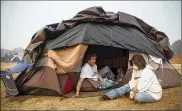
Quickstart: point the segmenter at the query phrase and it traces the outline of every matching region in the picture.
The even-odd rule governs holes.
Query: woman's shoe
[[[101,100],[111,100],[107,95],[103,95],[100,99]]]

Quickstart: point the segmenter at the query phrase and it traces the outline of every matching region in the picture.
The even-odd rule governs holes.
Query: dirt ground
[[[180,110],[181,108],[181,104],[180,100],[181,96],[181,87],[177,87],[173,88],[165,89],[163,91],[163,95],[162,99],[158,102],[154,103],[149,103],[145,104],[137,103],[131,100],[129,100],[129,98],[125,96],[120,97],[114,100],[108,101],[101,101],[99,100],[100,96],[83,98],[65,98],[57,96],[58,97],[50,96],[20,96],[14,97],[2,103],[1,104],[1,109],[4,110],[54,110],[115,110],[165,110]],[[17,64],[15,63],[8,63],[10,64],[5,63],[1,63],[1,69],[7,69]],[[5,89],[3,84],[1,80],[1,100],[5,100],[3,96],[4,96],[4,93]],[[181,64],[173,64],[173,65],[181,74]],[[15,74],[15,79],[17,75],[18,74]]]

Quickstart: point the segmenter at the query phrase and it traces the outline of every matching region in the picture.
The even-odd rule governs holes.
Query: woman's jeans
[[[113,99],[119,97],[117,96],[121,96],[125,94],[130,92],[131,90],[129,84],[125,84],[125,85],[119,88],[114,89],[110,91],[107,93],[105,94],[111,99]],[[139,92],[135,94],[135,100],[139,102],[146,103],[155,102],[156,101],[151,95],[146,92]]]

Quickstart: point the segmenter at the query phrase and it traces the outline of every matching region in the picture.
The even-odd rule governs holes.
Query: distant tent
[[[63,21],[60,23],[58,23],[47,25],[38,31],[34,34],[31,41],[25,51],[24,57],[24,61],[28,61],[33,63],[35,67],[31,70],[27,70],[26,72],[22,72],[18,77],[15,82],[19,90],[20,94],[43,95],[66,95],[75,90],[77,82],[79,78],[80,71],[85,62],[85,57],[88,53],[92,52],[97,54],[98,57],[97,62],[98,69],[106,65],[110,67],[117,76],[116,69],[121,67],[125,76],[119,83],[111,88],[119,87],[125,84],[130,80],[132,72],[131,68],[128,63],[129,60],[134,53],[139,53],[143,55],[148,63],[153,67],[160,82],[163,88],[168,88],[178,86],[181,84],[181,77],[179,73],[172,67],[168,60],[173,57],[173,53],[169,46],[169,40],[167,36],[162,32],[157,30],[140,19],[134,16],[121,12],[116,13],[106,12],[100,7],[91,7],[80,12],[71,19]],[[99,90],[99,84],[92,80],[88,79],[84,81],[82,86],[81,91],[87,91],[86,95],[89,96],[101,95],[105,91],[109,89]]]
[[[11,59],[10,61],[13,62],[21,62],[22,61],[22,57],[24,57],[19,55],[14,55]]]

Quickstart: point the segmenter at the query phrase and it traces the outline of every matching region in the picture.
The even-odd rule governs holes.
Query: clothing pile
[[[118,83],[107,78],[103,78],[104,82],[100,83],[99,89],[104,89],[109,88],[116,85]]]

